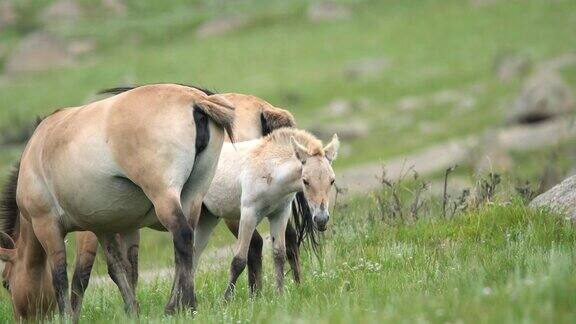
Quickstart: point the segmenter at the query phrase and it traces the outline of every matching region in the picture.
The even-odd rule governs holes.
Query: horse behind
[[[0,229],[11,236],[1,242],[0,257],[6,264],[3,276],[5,286],[9,289],[16,319],[26,319],[50,313],[56,305],[61,316],[69,313],[67,267],[64,237],[70,231],[87,230],[95,233],[106,254],[110,275],[118,286],[129,312],[137,312],[137,303],[114,233],[128,233],[159,221],[172,235],[175,254],[175,275],[171,297],[166,307],[167,313],[181,307],[194,307],[195,303],[192,269],[193,232],[188,222],[191,217],[198,218],[204,196],[210,185],[225,137],[225,129],[230,135],[234,114],[232,103],[219,95],[209,95],[190,87],[172,84],[157,84],[140,87],[115,96],[80,107],[62,109],[47,117],[39,124],[23,152],[19,167],[12,177],[13,187],[5,192],[3,211],[0,215]]]

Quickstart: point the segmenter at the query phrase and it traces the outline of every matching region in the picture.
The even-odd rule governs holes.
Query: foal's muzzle
[[[327,210],[321,210],[316,214],[314,215],[313,220],[316,228],[320,231],[325,231],[327,228],[327,224],[330,218],[329,214]]]

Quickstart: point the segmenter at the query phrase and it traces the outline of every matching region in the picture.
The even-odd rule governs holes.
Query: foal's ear
[[[290,141],[296,156],[300,161],[304,164],[307,159],[309,156],[309,154],[306,148],[302,145],[292,136],[291,135]]]
[[[337,134],[334,134],[330,143],[325,146],[324,150],[326,158],[331,162],[336,159],[338,151],[340,144]]]

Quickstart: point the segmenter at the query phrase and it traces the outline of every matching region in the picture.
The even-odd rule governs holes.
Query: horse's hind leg
[[[256,229],[252,236],[250,243],[247,259],[248,279],[250,290],[251,295],[256,295],[262,287],[262,255],[263,241],[262,237]],[[230,220],[226,221],[226,225],[236,238],[238,238],[239,222]]]
[[[99,241],[102,246],[107,259],[108,271],[113,281],[115,282],[119,289],[123,298],[125,304],[126,312],[130,314],[137,314],[138,310],[138,307],[135,296],[135,292],[130,281],[129,275],[127,271],[128,267],[125,260],[122,255],[122,250],[115,234],[100,234],[98,237]]]
[[[300,283],[301,279],[301,274],[299,252],[299,248],[297,234],[294,228],[291,223],[288,223],[286,229],[285,235],[286,243],[286,250],[287,258],[291,268],[294,280],[296,283]]]
[[[175,276],[172,288],[171,297],[166,307],[166,312],[170,314],[175,312],[177,308],[184,307],[194,308],[195,304],[194,287],[192,275],[193,261],[193,232],[183,212],[180,200],[180,190],[168,190],[165,194],[152,198],[158,219],[161,223],[172,235],[175,254]]]
[[[94,233],[86,231],[84,232],[78,232],[76,236],[76,248],[77,246],[75,269],[72,281],[71,304],[73,316],[73,322],[76,323],[78,322],[82,305],[83,296],[88,285],[98,246],[98,239]]]

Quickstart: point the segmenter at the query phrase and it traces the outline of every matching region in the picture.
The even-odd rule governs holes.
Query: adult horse
[[[255,139],[267,135],[274,130],[284,127],[295,127],[294,117],[286,110],[276,107],[265,101],[255,96],[235,93],[220,94],[235,106],[235,119],[233,129],[235,140],[239,142]],[[72,282],[72,289],[71,302],[74,315],[78,319],[84,293],[87,288],[98,245],[96,236],[89,232],[78,232],[77,237],[77,251],[76,266]],[[298,193],[293,207],[296,229],[289,223],[286,229],[286,236],[287,256],[296,282],[300,281],[299,245],[305,237],[309,238],[314,245],[315,243],[314,231],[308,209],[306,200],[303,193]],[[248,258],[249,286],[253,292],[261,286],[262,252],[263,240],[259,233],[255,231],[250,243]],[[138,272],[138,238],[137,234],[124,235],[120,241],[131,284],[135,288],[137,284]],[[233,234],[238,238],[239,222],[235,219],[225,219],[225,223]],[[118,94],[133,89],[128,87],[105,90],[101,93]],[[213,95],[207,90],[201,89],[208,94]]]
[[[62,109],[47,117],[39,124],[23,152],[19,167],[12,175],[0,221],[0,229],[10,235],[0,249],[0,257],[6,264],[3,274],[4,283],[9,289],[16,319],[24,319],[47,314],[57,305],[60,315],[69,313],[68,285],[64,237],[69,231],[88,230],[96,234],[109,262],[109,272],[116,283],[130,312],[137,312],[137,303],[114,233],[132,233],[136,229],[160,222],[172,235],[175,254],[175,276],[170,299],[166,307],[167,313],[181,307],[195,307],[195,300],[192,273],[193,232],[187,219],[198,217],[204,197],[214,174],[226,131],[230,134],[234,115],[232,104],[223,97],[215,95],[210,96],[194,88],[175,84],[158,84],[139,87],[116,96],[79,107]],[[6,241],[16,242],[6,247]]]

